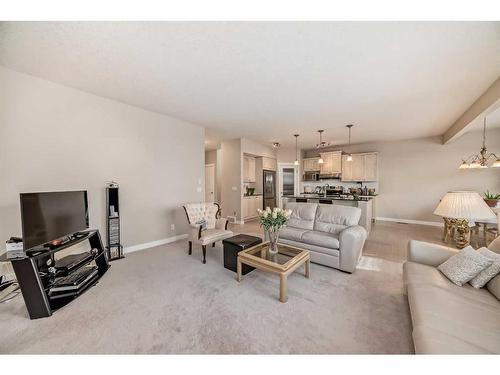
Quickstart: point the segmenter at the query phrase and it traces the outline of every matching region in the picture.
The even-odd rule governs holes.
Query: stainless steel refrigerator
[[[283,168],[283,181],[282,196],[285,197],[290,196],[294,196],[295,192],[294,179],[295,181],[295,168]]]
[[[272,171],[264,170],[263,173],[263,208],[269,207],[272,208],[276,207],[276,172]]]

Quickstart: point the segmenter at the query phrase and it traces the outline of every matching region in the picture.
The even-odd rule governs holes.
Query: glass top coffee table
[[[269,251],[269,241],[239,252],[237,260],[237,281],[240,282],[242,274],[242,264],[246,264],[263,271],[279,275],[280,277],[280,296],[279,300],[282,302],[287,302],[287,277],[299,267],[305,264],[305,277],[309,279],[310,271],[310,254],[308,250],[282,244],[278,244],[278,254],[271,254]]]

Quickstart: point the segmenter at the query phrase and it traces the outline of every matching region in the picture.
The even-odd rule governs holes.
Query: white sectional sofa
[[[286,227],[281,230],[279,242],[307,249],[311,255],[311,261],[317,263],[342,270],[350,273],[354,272],[362,251],[367,235],[366,230],[358,224],[361,216],[361,208],[327,204],[287,202],[285,208],[293,211]]]
[[[482,289],[475,289],[468,284],[460,287],[448,280],[436,267],[455,254],[458,250],[435,244],[417,241],[410,241],[408,247],[407,261],[403,266],[404,287],[407,293],[413,325],[413,337],[416,354],[473,354],[500,353],[500,275],[498,275]],[[488,248],[493,251],[500,252],[500,236]]]

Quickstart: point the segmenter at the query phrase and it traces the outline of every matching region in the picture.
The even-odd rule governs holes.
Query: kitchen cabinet
[[[319,171],[320,169],[320,164],[318,163],[319,159],[319,157],[315,157],[313,158],[307,158],[303,160],[303,172],[312,172]]]
[[[352,168],[352,180],[357,181],[364,181],[365,171],[365,159],[364,155],[353,155],[352,162],[351,160]]]
[[[253,218],[258,216],[257,211],[258,208],[262,209],[263,203],[263,198],[260,194],[256,196],[244,196],[242,199],[242,215],[243,219],[248,219]]]
[[[352,174],[352,161],[350,162],[349,163],[346,159],[347,155],[343,155],[342,158],[342,173],[341,177],[342,181],[353,181]]]
[[[365,157],[365,181],[377,181],[378,177],[378,170],[377,165],[378,163],[377,154],[373,153],[371,154],[366,154]]]
[[[242,216],[243,219],[247,217],[248,217],[249,212],[249,208],[250,200],[247,198],[249,197],[243,197],[241,202]]]
[[[243,163],[243,178],[244,182],[256,182],[256,161],[254,157],[246,156],[244,156]]]
[[[263,170],[277,171],[277,164],[276,159],[272,158],[264,157],[262,157],[262,166]]]
[[[358,154],[352,154],[352,161],[346,161],[347,155],[342,155],[342,181],[354,181],[358,182],[367,181],[377,181],[378,176],[377,159],[377,153],[362,153]]]
[[[342,151],[335,151],[333,152],[328,152],[320,153],[320,155],[323,160],[323,164],[319,164],[320,168],[320,174],[324,174],[328,175],[333,174],[340,174],[342,171],[341,165],[342,163]]]
[[[369,234],[371,231],[373,219],[373,200],[371,199],[367,201],[358,201],[358,205],[357,205],[361,210],[361,214],[360,218],[359,225],[363,226],[367,231]]]

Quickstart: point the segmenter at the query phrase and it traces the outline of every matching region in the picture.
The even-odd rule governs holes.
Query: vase
[[[484,199],[484,200],[488,206],[492,208],[496,207],[497,203],[498,205],[498,200],[496,199]]]
[[[277,254],[278,252],[278,245],[277,245],[279,237],[279,230],[270,230],[268,231],[269,245],[269,253],[272,254]]]

